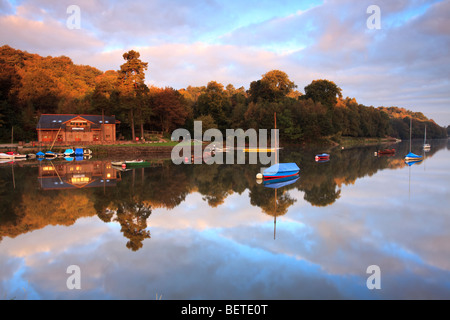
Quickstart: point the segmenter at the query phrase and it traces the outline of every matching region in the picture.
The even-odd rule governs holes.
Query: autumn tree
[[[183,126],[189,114],[188,104],[182,95],[176,90],[169,87],[162,89],[155,89],[151,90],[150,103],[154,117],[156,118],[163,132],[168,133],[180,126]]]
[[[144,109],[145,94],[149,91],[144,81],[145,79],[145,72],[148,68],[148,63],[140,60],[140,53],[133,50],[131,50],[123,54],[123,59],[127,61],[120,66],[119,75],[121,97],[123,106],[129,113],[129,121],[131,128],[133,142],[135,139],[135,122],[136,112],[142,121],[143,107]],[[143,123],[141,120],[141,136],[143,136]]]

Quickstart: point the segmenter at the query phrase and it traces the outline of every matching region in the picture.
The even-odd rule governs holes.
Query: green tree
[[[335,106],[337,102],[337,97],[342,98],[342,90],[334,82],[327,80],[321,79],[319,80],[315,80],[310,84],[305,87],[305,93],[304,98],[311,98],[313,101],[322,103],[323,105],[331,108]]]
[[[231,102],[229,97],[222,84],[215,82],[217,81],[212,81],[208,83],[208,84],[204,93],[199,96],[196,106],[194,114],[197,117],[204,115],[211,115],[220,130],[224,130],[229,127],[229,120],[231,116]]]
[[[203,115],[195,119],[195,121],[201,121],[202,123],[202,133],[209,129],[216,129],[217,127],[217,125],[214,120],[212,116],[208,114],[209,115]]]
[[[261,80],[254,81],[250,84],[249,95],[251,100],[255,102],[259,99],[267,100],[272,102],[280,99],[286,96],[291,93],[293,89],[297,87],[294,82],[291,81],[286,73],[282,71],[278,70],[272,70],[263,75]]]

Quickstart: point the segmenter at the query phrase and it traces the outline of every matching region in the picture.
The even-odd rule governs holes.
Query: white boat
[[[27,157],[28,156],[23,154],[19,154],[16,152],[9,152],[5,153],[1,153],[0,155],[0,159],[26,159]]]
[[[424,151],[429,151],[431,148],[430,144],[426,143],[426,125],[425,127],[425,131],[424,142],[423,147]]]
[[[46,153],[45,151],[45,157],[48,158],[56,158],[57,156],[57,154],[51,151],[47,151]]]
[[[131,164],[137,164],[144,163],[144,160],[140,159],[135,159],[137,160],[128,160],[124,161],[112,162],[110,163],[114,166],[120,166],[129,164],[133,165]]]
[[[4,153],[0,153],[0,159],[14,159],[14,157],[15,156],[11,155]]]

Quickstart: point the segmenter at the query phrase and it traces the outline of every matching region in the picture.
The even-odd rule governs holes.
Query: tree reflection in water
[[[76,163],[67,163],[56,159],[53,166],[47,165],[47,169],[43,170],[44,163],[28,161],[0,165],[0,241],[4,236],[12,237],[51,225],[71,225],[79,218],[96,215],[104,222],[115,222],[121,224],[121,231],[128,240],[127,247],[134,251],[142,248],[144,240],[150,238],[150,232],[147,224],[152,211],[157,208],[173,209],[183,204],[187,195],[198,192],[211,208],[219,207],[232,193],[241,195],[248,189],[250,205],[261,208],[262,213],[275,216],[287,215],[290,207],[298,200],[288,191],[295,190],[303,192],[305,200],[314,206],[329,206],[340,198],[342,184],[353,184],[357,179],[374,174],[380,170],[401,168],[405,166],[403,156],[408,152],[409,142],[394,145],[397,151],[394,157],[375,157],[374,153],[379,146],[329,150],[331,161],[324,163],[316,163],[313,156],[318,150],[295,150],[283,149],[280,155],[280,162],[295,162],[301,167],[300,178],[296,183],[285,186],[277,191],[274,202],[274,190],[260,185],[256,182],[255,175],[260,169],[260,165],[173,165],[169,160],[155,167],[141,168],[125,172],[112,170],[109,160],[89,160]],[[433,142],[433,149],[425,155],[428,159],[441,148],[448,148],[447,140]]]

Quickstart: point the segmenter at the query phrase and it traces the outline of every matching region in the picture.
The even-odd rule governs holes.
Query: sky
[[[441,126],[450,126],[450,1],[424,0],[326,0],[322,1],[284,0],[279,1],[253,0],[244,1],[226,0],[150,0],[121,1],[111,0],[0,0],[0,45],[7,44],[14,48],[46,56],[68,56],[77,64],[90,65],[103,71],[119,69],[124,62],[122,55],[131,49],[141,53],[141,60],[149,63],[146,79],[148,85],[180,89],[189,86],[205,86],[210,80],[248,89],[251,82],[260,79],[266,72],[276,69],[284,71],[303,93],[305,86],[317,79],[327,79],[334,82],[341,88],[344,97],[356,98],[358,102],[368,106],[395,106],[422,112]],[[367,10],[376,5],[379,11]],[[379,28],[372,27],[379,21]],[[78,11],[71,10],[74,5]]]

